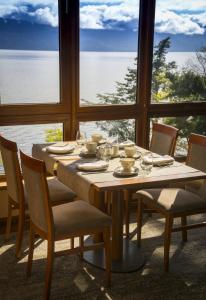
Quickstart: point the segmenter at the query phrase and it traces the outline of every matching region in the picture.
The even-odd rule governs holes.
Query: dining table
[[[96,157],[90,158],[81,157],[82,150],[84,146],[79,146],[72,140],[69,144],[74,146],[72,153],[64,154],[55,154],[47,151],[49,143],[39,144],[34,144],[32,148],[32,156],[45,162],[48,173],[57,176],[59,180],[73,190],[77,194],[78,198],[89,202],[98,208],[107,213],[108,203],[111,203],[111,214],[112,220],[111,239],[112,261],[112,272],[131,272],[140,269],[145,263],[145,259],[143,250],[138,248],[136,241],[123,235],[124,215],[124,197],[125,191],[133,191],[145,188],[167,186],[175,183],[206,179],[206,173],[200,171],[190,167],[182,163],[175,161],[171,164],[159,166],[153,166],[149,172],[141,169],[140,159],[136,159],[135,166],[139,172],[133,176],[128,176],[120,177],[116,175],[114,171],[120,166],[121,157],[116,157],[109,160],[108,168],[106,170],[92,171],[78,170],[78,163],[91,162],[98,160]],[[85,252],[84,259],[97,267],[104,268],[104,251],[100,250]],[[96,241],[102,240],[102,235],[87,238],[86,243],[90,243],[92,239]],[[143,155],[147,150],[137,146],[137,150]]]

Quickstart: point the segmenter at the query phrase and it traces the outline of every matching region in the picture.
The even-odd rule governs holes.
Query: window
[[[80,3],[80,105],[82,106],[126,104],[124,105],[134,104],[136,100],[137,47],[138,41],[138,23],[139,1],[114,1],[102,1],[99,3],[94,0],[87,1],[81,0]]]
[[[182,1],[156,0],[156,6],[155,27],[153,60],[152,83],[152,103],[170,103],[189,102],[206,101],[206,52],[205,29],[205,18],[206,2],[197,2],[196,0]]]
[[[17,1],[4,1],[2,5],[2,11],[0,21],[0,33],[1,37],[0,50],[0,104],[15,104],[38,103],[57,103],[60,101],[59,90],[59,49],[58,4],[58,0],[43,1],[22,1]]]
[[[80,125],[80,130],[86,133],[88,138],[90,137],[92,133],[97,132],[101,132],[103,136],[108,137],[114,136],[118,136],[118,141],[123,141],[128,139],[134,141],[135,139],[135,120],[133,119],[124,119],[122,120],[117,120],[89,122],[81,122]]]

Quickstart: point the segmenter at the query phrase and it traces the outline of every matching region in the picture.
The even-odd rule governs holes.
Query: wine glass
[[[77,130],[76,139],[77,145],[80,147],[86,143],[86,133],[79,130],[78,132]]]

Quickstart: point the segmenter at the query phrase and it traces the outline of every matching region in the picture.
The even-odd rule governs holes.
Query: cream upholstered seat
[[[30,275],[31,271],[33,255],[35,233],[48,241],[46,274],[45,287],[45,299],[49,299],[52,274],[53,260],[55,255],[62,255],[89,250],[101,247],[101,246],[105,248],[105,259],[107,279],[107,283],[110,284],[111,274],[110,241],[110,236],[111,218],[96,208],[85,202],[80,200],[73,202],[60,205],[61,206],[51,207],[50,195],[48,188],[48,183],[46,179],[46,170],[45,163],[30,157],[20,152],[22,164],[23,177],[24,177],[28,200],[28,204],[30,216],[30,243],[27,270],[27,274]],[[95,234],[96,233],[103,233],[103,242],[87,246],[84,247],[83,238],[81,238],[82,243],[78,247],[67,250],[55,252],[55,241],[87,235]]]
[[[25,211],[27,208],[27,193],[26,195],[23,182],[18,158],[18,151],[17,144],[14,142],[6,139],[0,135],[0,147],[6,178],[7,183],[8,201],[8,213],[6,233],[6,239],[8,239],[11,230],[12,214],[12,209],[16,209],[19,211],[18,218],[19,216],[16,248],[16,256],[19,257],[20,256],[24,225],[25,217]],[[57,178],[53,177],[47,177],[48,184],[51,202],[52,202],[52,205],[57,205],[68,202],[73,201],[76,195],[73,191],[60,182]]]
[[[158,123],[153,123],[152,132],[152,136],[149,149],[152,152],[156,153],[160,155],[168,155],[173,156],[174,154],[177,139],[178,135],[178,129],[172,126],[167,125]],[[137,201],[136,196],[133,191],[125,191],[125,217],[126,231],[126,235],[129,236],[129,225],[130,221],[129,214],[129,203],[131,202],[135,203]]]
[[[74,232],[81,231],[85,229],[85,225],[88,230],[94,230],[102,226],[111,226],[111,220],[108,216],[89,204],[90,203],[80,200],[71,203],[53,207],[52,210],[55,228],[55,236],[61,235],[62,236],[70,234]]]
[[[140,190],[137,195],[143,199],[144,199],[144,203],[146,204],[151,202],[152,200],[154,208],[158,209],[162,209],[168,212],[173,213],[180,213],[185,211],[186,207],[188,211],[192,211],[192,212],[196,209],[206,209],[206,198],[202,198],[196,194],[192,192],[183,189],[175,188],[167,188],[163,189],[159,188],[160,189],[150,189]]]
[[[164,189],[157,188],[140,190],[136,193],[138,200],[138,243],[140,246],[141,238],[142,216],[142,203],[146,204],[147,206],[160,212],[166,218],[164,239],[164,267],[165,271],[169,271],[169,253],[171,234],[174,231],[182,231],[182,237],[183,241],[187,242],[187,230],[204,226],[204,223],[199,224],[187,225],[187,216],[202,213],[206,213],[206,179],[194,181],[185,184],[185,189],[175,188],[162,188]],[[195,134],[191,134],[189,141],[188,155],[186,163],[190,166],[206,173],[206,136],[203,136]],[[173,229],[173,219],[177,217],[181,217],[182,226],[178,228]]]

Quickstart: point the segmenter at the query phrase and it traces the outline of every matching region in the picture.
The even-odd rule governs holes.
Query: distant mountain
[[[58,28],[55,28],[48,25],[43,25],[34,23],[15,21],[17,20],[5,20],[0,17],[0,49],[36,50],[58,50]],[[82,29],[80,36],[80,49],[83,51],[90,51],[115,52],[119,51],[132,52],[137,50],[137,32],[126,30],[128,31],[106,30],[96,30]],[[170,51],[175,51],[179,52],[184,51],[189,52],[193,52],[206,44],[206,34],[202,35],[196,35],[188,36],[181,34],[174,35],[164,34],[159,34],[155,34],[155,44],[167,36],[171,36],[171,46]]]
[[[58,28],[55,28],[48,25],[43,25],[34,23],[26,22],[19,22],[15,20],[4,20],[0,18],[0,49],[6,49],[29,50],[58,50],[58,41],[57,37],[58,33]]]

